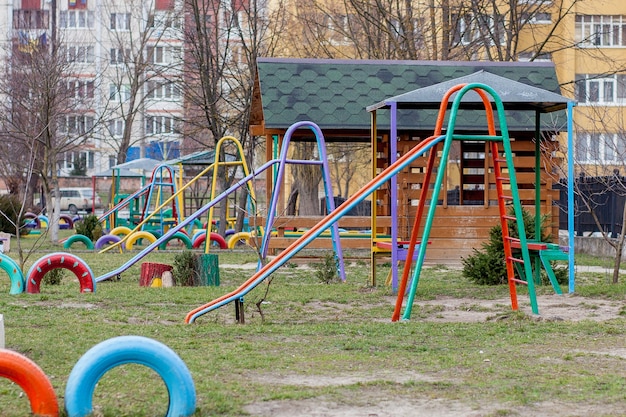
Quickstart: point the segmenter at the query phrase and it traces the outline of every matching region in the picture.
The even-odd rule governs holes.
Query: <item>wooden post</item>
[[[236,300],[235,301],[235,318],[238,324],[245,324],[244,307],[244,299],[245,298],[241,297]]]

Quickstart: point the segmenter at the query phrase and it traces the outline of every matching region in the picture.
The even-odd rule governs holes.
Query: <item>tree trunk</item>
[[[322,178],[322,171],[319,165],[293,164],[292,169],[293,181],[291,193],[297,192],[299,200],[298,209],[299,216],[314,215],[320,215],[318,191],[319,185]],[[302,160],[313,159],[312,157],[315,153],[316,147],[316,143],[306,142],[296,143],[293,152],[293,158],[297,160]]]

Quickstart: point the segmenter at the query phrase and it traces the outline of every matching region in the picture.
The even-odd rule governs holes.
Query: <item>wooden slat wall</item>
[[[486,192],[489,205],[441,205],[437,207],[430,238],[431,243],[428,247],[426,263],[459,263],[463,257],[469,256],[474,248],[480,249],[482,243],[488,239],[490,229],[500,222],[491,158],[489,157]],[[413,223],[418,201],[422,193],[421,187],[428,155],[426,155],[415,160],[413,164],[398,174],[398,221],[400,240],[408,240]],[[531,140],[516,140],[511,142],[520,196],[523,205],[529,212],[534,213],[535,145]],[[270,249],[284,249],[296,239],[284,237],[284,230],[291,227],[308,228],[318,223],[323,217],[281,217],[276,220],[275,226],[279,232],[279,236],[270,239]],[[541,202],[541,212],[552,216],[552,236],[558,238],[558,208],[553,205],[553,201],[558,201],[558,191],[552,189],[552,177],[542,170],[541,183],[542,187]],[[378,233],[389,234],[391,222],[389,216],[391,203],[388,183],[373,194],[377,201],[377,219]],[[339,220],[339,227],[369,229],[371,224],[370,217],[351,217],[347,216]],[[376,163],[378,173],[388,165],[389,153],[389,143],[386,137],[378,145],[378,157]],[[369,237],[341,239],[343,248],[355,248],[370,249],[371,245]],[[416,144],[419,140],[401,136],[398,142],[398,153],[403,154]],[[332,240],[320,238],[309,244],[310,248],[332,248]],[[556,145],[550,142],[541,145],[549,151]],[[265,219],[257,218],[253,224],[265,225]],[[473,164],[485,166],[483,160],[474,160]],[[433,194],[429,188],[428,198]],[[484,201],[484,192],[480,198]]]

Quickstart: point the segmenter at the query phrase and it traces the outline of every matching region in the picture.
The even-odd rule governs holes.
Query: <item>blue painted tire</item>
[[[17,263],[11,258],[7,254],[0,253],[0,269],[4,270],[9,276],[11,284],[10,293],[11,295],[23,293],[26,285],[24,276],[22,271]]]
[[[121,336],[112,338],[102,342],[88,350],[76,363],[69,376],[65,391],[65,408],[69,417],[81,417],[91,415],[93,411],[92,399],[96,385],[105,373],[116,366],[131,363],[147,366],[156,372],[163,380],[167,388],[169,396],[169,404],[166,417],[174,417],[191,416],[196,410],[196,394],[193,379],[185,363],[172,349],[158,341],[140,336]]]

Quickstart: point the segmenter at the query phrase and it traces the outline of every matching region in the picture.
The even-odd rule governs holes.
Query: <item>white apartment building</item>
[[[84,99],[84,106],[79,106],[60,118],[58,126],[58,135],[76,139],[77,147],[66,152],[58,162],[58,174],[69,175],[80,160],[85,164],[87,176],[104,171],[117,163],[117,157],[128,121],[133,120],[130,127],[130,141],[125,161],[145,157],[164,160],[178,157],[182,138],[180,124],[183,114],[183,100],[179,85],[183,61],[182,2],[170,0],[9,0],[0,5],[0,43],[7,46],[2,53],[6,54],[16,45],[21,50],[50,43],[56,32],[56,44],[71,66],[68,78],[68,88]]]

